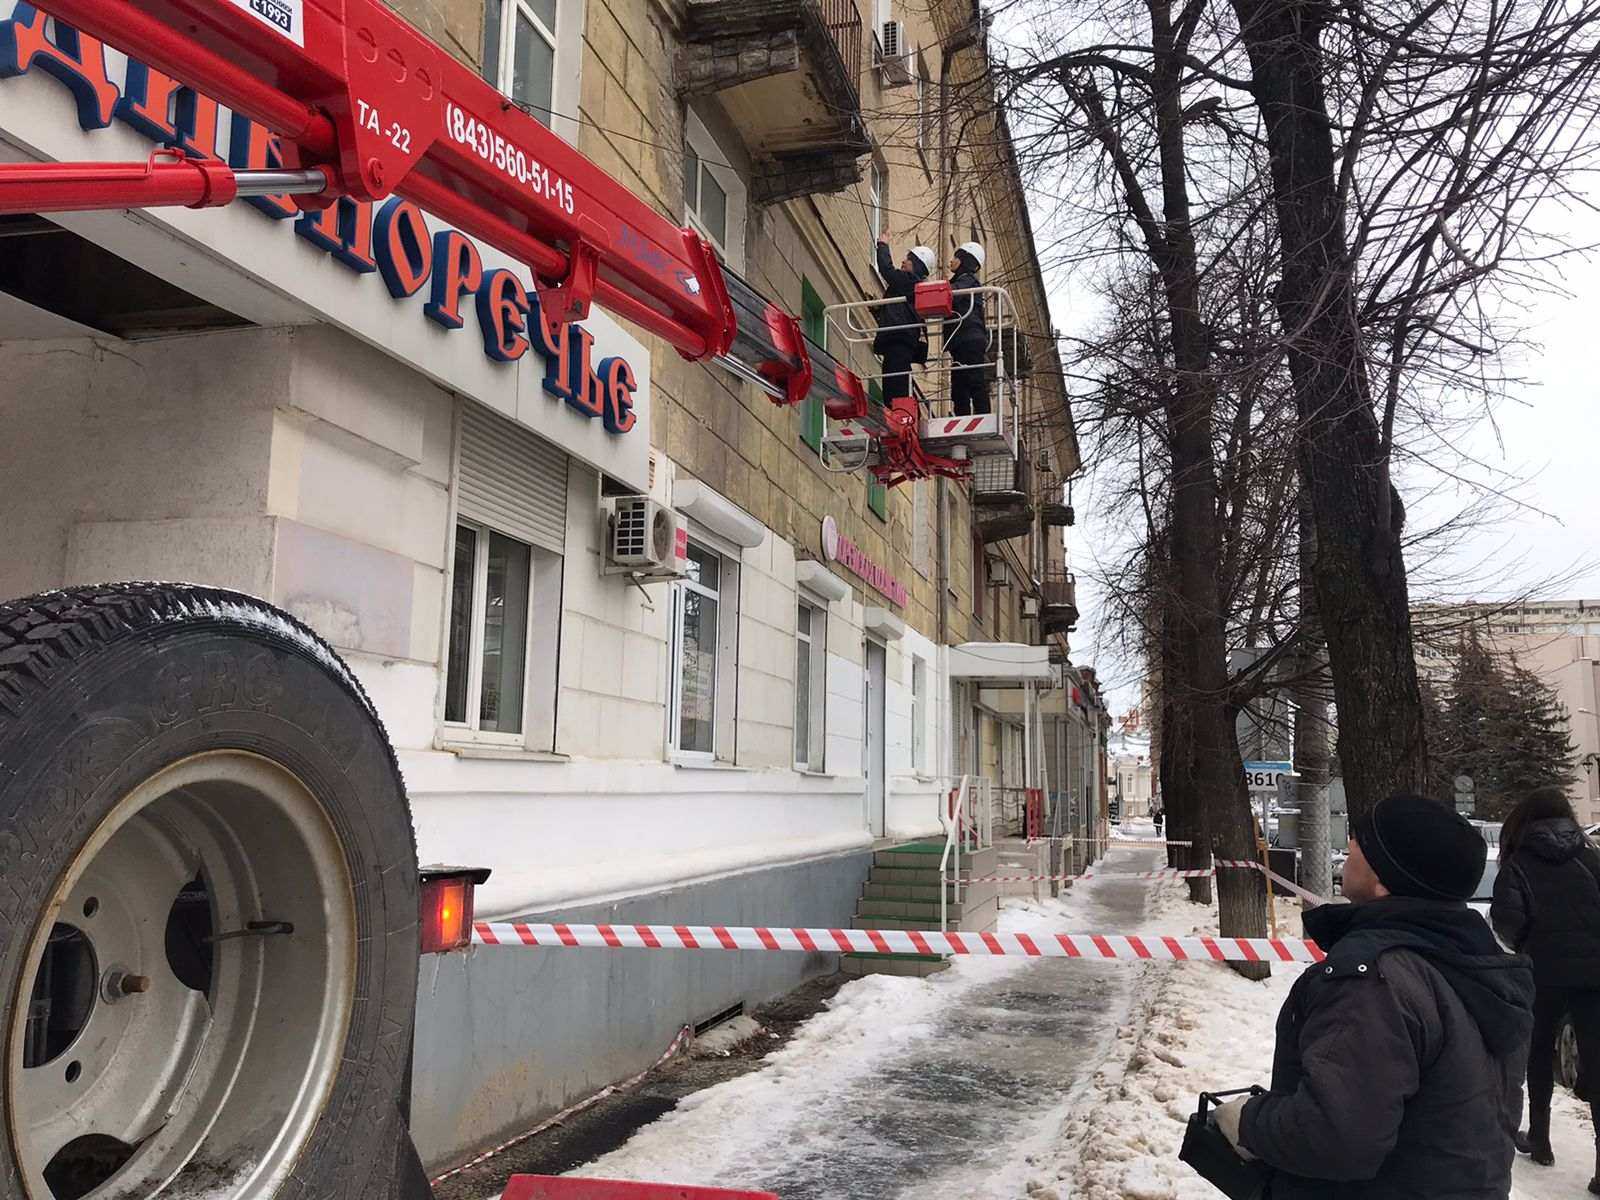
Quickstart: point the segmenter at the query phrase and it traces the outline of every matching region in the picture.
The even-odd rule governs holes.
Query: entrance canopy
[[[1048,647],[1004,642],[968,642],[949,647],[949,674],[952,679],[975,680],[985,687],[1013,687],[1033,683],[1049,683],[1053,677],[1048,657]]]

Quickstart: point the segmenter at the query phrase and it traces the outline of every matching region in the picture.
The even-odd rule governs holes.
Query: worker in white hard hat
[[[946,324],[944,346],[952,360],[951,393],[955,415],[989,414],[988,376],[990,352],[990,342],[982,296],[971,291],[981,286],[979,276],[986,257],[983,247],[975,241],[958,246],[950,265],[951,283],[954,293],[954,317]]]
[[[885,285],[885,299],[897,301],[876,309],[879,328],[872,345],[873,352],[881,357],[883,364],[882,389],[884,403],[911,395],[911,367],[926,362],[928,351],[926,324],[915,310],[913,298],[916,285],[929,277],[936,264],[935,252],[927,246],[915,246],[906,254],[899,267],[895,266],[887,238],[879,237],[876,249],[877,270]]]

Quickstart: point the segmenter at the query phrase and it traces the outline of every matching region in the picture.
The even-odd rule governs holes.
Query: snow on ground
[[[1094,1079],[1094,1092],[1068,1120],[1054,1163],[1060,1196],[1083,1200],[1214,1200],[1218,1193],[1177,1159],[1187,1118],[1195,1109],[1198,1093],[1269,1083],[1276,1015],[1303,967],[1276,965],[1271,979],[1255,983],[1218,964],[1196,964],[1181,970],[1147,969],[1148,987],[1134,1020],[1117,1031],[1121,1052],[1110,1056]],[[1547,1200],[1584,1196],[1594,1161],[1594,1134],[1587,1109],[1558,1087],[1552,1124],[1557,1165],[1547,1169],[1518,1156],[1511,1200]],[[1150,925],[1166,932],[1216,932],[1215,918],[1195,921],[1204,911],[1186,902],[1182,884],[1164,883],[1150,907]],[[1284,933],[1298,932],[1298,905],[1279,905],[1279,917]]]
[[[637,1132],[624,1146],[574,1172],[590,1176],[718,1186],[766,1187],[789,1200],[813,1197],[888,1197],[929,1194],[1050,1200],[1048,1165],[1060,1140],[1063,1117],[1105,1053],[1114,1047],[1116,1023],[1133,1008],[1141,964],[1070,963],[1059,960],[959,957],[950,970],[925,980],[881,975],[854,980],[757,1072],[728,1081],[680,1102],[675,1110]],[[1002,932],[1133,932],[1142,927],[1147,885],[1107,874],[1075,886],[1059,899],[1008,904],[999,918]],[[1129,872],[1155,865],[1154,850],[1114,849],[1106,869]]]
[[[1271,979],[1252,983],[1220,964],[1094,963],[1004,958],[960,958],[950,970],[926,980],[874,975],[850,983],[759,1070],[690,1096],[615,1151],[573,1172],[578,1175],[771,1190],[788,1200],[881,1200],[930,1195],[996,1200],[1212,1200],[1217,1194],[1176,1157],[1197,1093],[1269,1082],[1276,1015],[1302,966],[1276,964]],[[1188,903],[1182,882],[1147,883],[1115,876],[1156,865],[1154,850],[1114,848],[1095,879],[1078,883],[1058,900],[1007,902],[999,923],[1003,931],[1183,933],[1216,931],[1215,912]],[[1553,1137],[1559,1163],[1545,1169],[1519,1157],[1512,1200],[1549,1200],[1583,1196],[1593,1162],[1593,1133],[1586,1109],[1558,1088]],[[1285,936],[1299,933],[1299,905],[1279,902],[1280,927]]]

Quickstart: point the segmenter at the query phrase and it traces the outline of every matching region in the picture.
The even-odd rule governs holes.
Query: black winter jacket
[[[946,326],[945,347],[950,356],[962,362],[982,362],[988,354],[988,338],[984,299],[982,295],[956,295],[954,302],[955,315]],[[969,270],[962,270],[951,278],[952,289],[957,292],[980,287],[980,282],[976,274]]]
[[[1490,915],[1496,930],[1508,946],[1532,959],[1535,980],[1539,986],[1600,990],[1600,854],[1574,822],[1566,817],[1535,821],[1527,829],[1516,851],[1500,863]]]
[[[911,328],[880,328],[873,341],[873,352],[881,355],[889,348],[898,346],[913,350],[922,349],[922,355],[914,361],[926,361],[926,327],[915,311],[913,301],[915,286],[920,281],[918,276],[895,266],[889,247],[880,242],[876,249],[877,268],[886,285],[885,299],[897,299],[901,302],[877,308],[879,326],[911,326]]]
[[[1248,1102],[1242,1114],[1239,1144],[1275,1169],[1271,1200],[1502,1200],[1510,1190],[1514,1134],[1521,1117],[1521,1082],[1532,1024],[1533,983],[1526,959],[1503,952],[1480,916],[1463,904],[1390,897],[1364,904],[1322,906],[1305,914],[1305,930],[1329,955],[1297,980],[1278,1018],[1271,1092]]]

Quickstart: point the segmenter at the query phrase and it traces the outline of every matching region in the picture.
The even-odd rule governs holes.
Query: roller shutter
[[[461,516],[555,553],[563,553],[566,522],[567,456],[525,428],[477,406],[467,403],[461,411],[458,483],[458,509]]]

